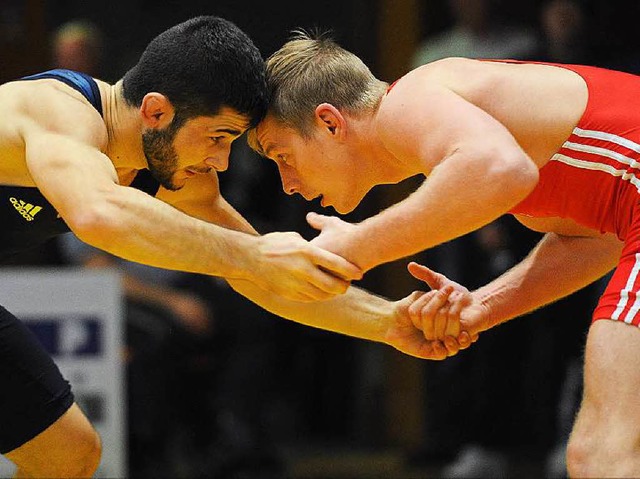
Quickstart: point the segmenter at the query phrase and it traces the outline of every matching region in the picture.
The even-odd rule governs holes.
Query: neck
[[[364,162],[364,165],[360,165],[361,171],[365,171],[372,186],[386,184],[394,184],[422,172],[399,159],[388,150],[380,139],[377,130],[376,113],[360,118],[351,118],[350,125],[350,134],[353,135],[356,154],[352,156],[359,162]]]
[[[117,170],[139,170],[147,167],[147,162],[142,149],[142,124],[138,109],[128,104],[123,97],[122,80],[113,85],[102,84],[100,92],[103,96],[104,118],[107,128],[109,141],[106,152]]]

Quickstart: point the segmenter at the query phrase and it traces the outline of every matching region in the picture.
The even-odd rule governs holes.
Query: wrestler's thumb
[[[432,289],[441,289],[444,285],[444,278],[443,276],[424,266],[414,262],[410,262],[408,265],[408,269],[411,275],[417,279],[424,282]]]
[[[327,216],[321,215],[314,212],[310,212],[306,214],[306,219],[309,225],[315,229],[321,231],[325,225],[328,218]]]

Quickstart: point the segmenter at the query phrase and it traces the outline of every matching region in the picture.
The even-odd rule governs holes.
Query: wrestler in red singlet
[[[586,81],[589,93],[588,103],[582,118],[562,147],[540,171],[539,183],[532,193],[510,213],[540,217],[553,217],[570,218],[578,223],[603,232],[615,233],[625,244],[620,262],[593,315],[593,320],[609,318],[636,325],[640,325],[640,297],[637,293],[640,286],[640,213],[640,76],[592,67],[570,65],[558,65],[578,73]]]

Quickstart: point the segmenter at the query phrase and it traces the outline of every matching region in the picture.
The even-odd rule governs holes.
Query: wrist
[[[225,271],[220,275],[226,279],[251,280],[253,275],[252,274],[255,268],[255,264],[256,259],[259,255],[261,236],[257,236],[235,231],[230,231],[228,238],[225,259]]]
[[[479,319],[477,322],[477,332],[485,331],[497,325],[501,322],[495,315],[495,311],[492,307],[491,297],[487,294],[483,294],[478,291],[470,293],[477,298],[479,310]]]
[[[359,225],[355,225],[345,236],[343,242],[343,250],[340,255],[348,261],[357,266],[364,273],[377,265],[373,260],[376,259],[375,252],[370,250],[374,241],[367,241],[362,239],[361,228]]]
[[[374,340],[389,345],[394,346],[396,340],[395,333],[397,326],[397,324],[401,322],[400,318],[402,314],[399,305],[400,301],[394,302],[383,299],[377,309],[380,318],[377,322],[376,327],[373,332],[375,336]]]

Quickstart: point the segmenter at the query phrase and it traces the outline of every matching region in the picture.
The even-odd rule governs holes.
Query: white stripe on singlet
[[[629,182],[640,192],[640,179],[626,169],[619,169],[609,164],[597,161],[598,156],[611,159],[631,168],[636,168],[640,169],[640,162],[633,158],[624,155],[618,152],[608,149],[604,145],[600,146],[586,145],[581,143],[566,141],[562,146],[563,149],[592,154],[595,158],[591,161],[571,157],[565,154],[557,153],[551,158],[551,161],[558,161],[577,168],[596,171],[600,171]],[[573,131],[574,135],[581,138],[586,138],[595,139],[615,144],[636,152],[640,154],[640,144],[614,134],[592,130],[586,130],[576,127]]]
[[[610,142],[627,148],[640,154],[640,144],[636,143],[631,140],[610,133],[593,130],[587,130],[576,127],[573,131],[573,134],[579,137],[596,139]]]
[[[565,154],[557,153],[550,160],[558,161],[573,167],[595,171],[600,171],[629,182],[640,192],[640,179],[632,172],[628,171],[628,168],[640,169],[640,162],[633,158],[607,148],[607,143],[618,145],[640,154],[640,144],[614,134],[599,131],[582,129],[576,127],[573,131],[574,137],[601,140],[600,146],[588,145],[576,142],[566,141],[563,145],[563,149],[593,155],[593,160],[585,160],[571,157]],[[630,325],[640,310],[640,294],[636,294],[636,299],[625,316],[620,318],[629,301],[629,292],[638,290],[634,286],[640,272],[640,253],[636,253],[634,265],[630,273],[625,286],[620,292],[620,297],[615,310],[612,315],[613,320],[623,320]],[[598,161],[598,157],[610,159],[619,162],[621,169],[604,162]]]
[[[627,305],[629,298],[629,292],[632,291],[640,269],[640,253],[635,253],[635,262],[625,286],[620,293],[620,299],[614,312],[612,315],[612,319],[616,320],[620,320],[620,315]],[[636,295],[636,300],[624,319],[625,323],[631,323],[640,308],[640,295]]]

